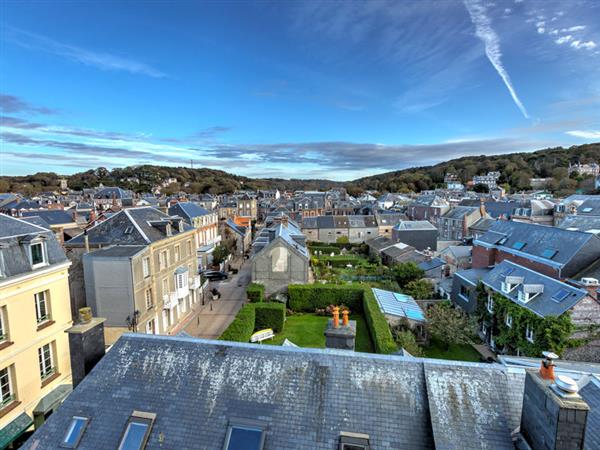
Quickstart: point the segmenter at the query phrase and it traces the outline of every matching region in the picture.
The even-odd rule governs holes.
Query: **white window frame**
[[[531,343],[534,343],[535,338],[534,331],[528,324],[526,327],[526,340]]]
[[[507,327],[512,328],[513,320],[512,315],[509,313],[508,312],[505,318],[505,323]]]
[[[36,313],[36,321],[38,325],[45,323],[51,320],[50,305],[49,298],[49,291],[45,290],[34,294],[35,305]],[[42,314],[42,310],[41,306],[42,302],[44,304],[45,316]]]
[[[490,294],[488,294],[487,309],[487,311],[491,314],[493,314],[494,300],[492,295]]]
[[[152,295],[152,288],[147,288],[144,293],[145,305],[147,310],[152,309],[154,305],[154,303]]]
[[[9,333],[7,325],[6,314],[6,306],[2,306],[1,308],[0,306],[0,344],[9,340]]]
[[[168,295],[169,293],[169,287],[168,278],[164,278],[161,283],[162,292],[163,296]]]
[[[150,275],[150,257],[143,257],[142,262],[143,276],[144,278],[148,278]]]
[[[52,343],[50,342],[38,348],[38,359],[41,379],[44,381],[55,373],[56,373],[56,370],[54,358],[54,351]],[[49,359],[49,365],[47,365],[47,361],[45,352],[46,348],[48,349]]]
[[[174,250],[174,258],[175,262],[179,261],[181,258],[181,250],[179,245],[175,245]]]
[[[12,379],[11,366],[8,366],[1,370],[0,371],[0,409],[3,408],[11,403],[16,400],[16,396],[14,392],[14,388]],[[8,389],[7,395],[2,388],[5,384]],[[6,382],[2,381],[2,379],[4,376],[4,371],[6,371]]]
[[[47,255],[46,246],[44,241],[36,241],[29,243],[29,256],[30,262],[32,269],[34,269],[48,265],[48,260]],[[39,245],[41,248],[42,262],[36,263],[33,262],[33,247]]]
[[[146,334],[157,334],[156,329],[157,331],[157,327],[156,323],[155,318],[150,318],[146,324]]]

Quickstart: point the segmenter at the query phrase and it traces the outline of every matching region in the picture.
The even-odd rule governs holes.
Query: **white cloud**
[[[525,118],[529,118],[527,111],[519,98],[515,90],[509,75],[503,65],[499,37],[493,29],[491,25],[491,21],[487,14],[486,7],[476,0],[465,0],[464,3],[468,11],[472,21],[476,29],[476,35],[481,39],[485,46],[486,55],[506,86],[513,100]]]
[[[576,49],[588,49],[590,50],[596,48],[597,44],[593,41],[587,41],[585,42],[580,40],[576,40],[570,43],[571,47],[575,48]]]
[[[568,28],[564,28],[560,31],[565,32],[575,32],[584,30],[587,27],[582,25],[576,25],[578,26],[573,26]]]
[[[556,43],[560,45],[566,43],[570,42],[573,38],[573,36],[569,35],[565,35],[567,36],[563,36],[555,40]]]
[[[553,30],[552,30],[548,33],[551,35],[558,35],[559,31],[555,29]]]
[[[541,27],[538,27],[537,30],[538,34],[544,34],[545,32],[545,28]]]
[[[571,131],[567,131],[566,134],[576,137],[584,139],[600,139],[600,130],[573,130]]]

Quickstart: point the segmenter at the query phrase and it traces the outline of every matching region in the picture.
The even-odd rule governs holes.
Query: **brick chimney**
[[[539,371],[528,370],[526,375],[520,431],[522,435],[532,449],[557,450],[583,450],[585,435],[589,406],[578,393],[578,387],[575,381],[564,375],[555,376],[553,361],[557,355],[545,352],[545,357]]]

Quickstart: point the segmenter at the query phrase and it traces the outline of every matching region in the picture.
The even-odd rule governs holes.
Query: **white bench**
[[[268,328],[270,329],[266,329],[260,330],[252,334],[250,341],[251,343],[261,342],[267,339],[271,339],[274,337],[274,333],[272,329]]]

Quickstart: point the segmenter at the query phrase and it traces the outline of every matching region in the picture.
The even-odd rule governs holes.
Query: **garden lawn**
[[[463,344],[451,344],[448,351],[445,350],[443,343],[432,338],[429,346],[423,348],[425,356],[431,358],[466,361],[473,362],[481,362],[481,355],[471,345]]]
[[[298,313],[287,317],[283,331],[276,334],[272,340],[262,341],[266,344],[281,345],[286,338],[300,347],[315,348],[325,348],[325,339],[324,332],[328,321],[330,317],[311,314],[302,314]],[[357,321],[357,328],[356,351],[363,352],[374,352],[373,346],[365,320],[362,315],[351,315],[349,319]]]

